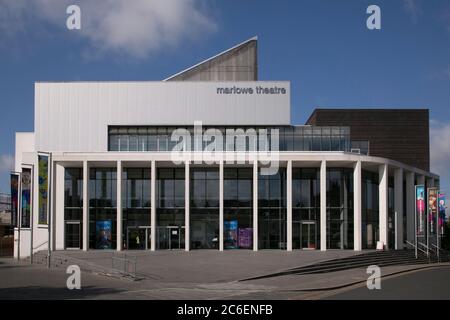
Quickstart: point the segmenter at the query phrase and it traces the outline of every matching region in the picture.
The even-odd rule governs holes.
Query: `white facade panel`
[[[21,172],[21,168],[23,163],[30,164],[25,160],[29,160],[24,158],[24,153],[33,152],[35,151],[35,136],[33,132],[17,132],[15,139],[15,172]]]
[[[35,83],[35,117],[36,149],[44,151],[95,152],[107,151],[108,136],[107,131],[108,125],[193,125],[195,120],[202,121],[204,125],[290,125],[290,82],[113,82],[74,82],[72,83]],[[226,94],[218,94],[218,88],[252,88],[253,94],[232,93]],[[271,94],[257,93],[256,87],[271,88],[282,88],[286,93]]]

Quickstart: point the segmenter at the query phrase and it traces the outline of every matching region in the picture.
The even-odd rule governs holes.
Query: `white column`
[[[362,251],[362,212],[362,199],[361,192],[362,188],[361,184],[362,182],[361,161],[356,161],[354,168],[353,180],[354,192],[353,198],[354,196],[354,251]]]
[[[223,241],[224,235],[223,236],[224,230],[224,178],[224,164],[223,160],[220,160],[219,167],[219,250],[222,251],[224,250],[224,245]]]
[[[406,172],[406,201],[407,233],[407,240],[412,243],[415,243],[415,186],[415,176],[414,172]]]
[[[50,211],[51,217],[50,224],[50,247],[51,251],[55,251],[56,237],[56,187],[57,169],[56,162],[52,160],[51,165],[51,169],[52,171],[51,176],[50,187],[51,195],[50,200],[51,198],[50,207],[51,205]],[[29,252],[28,248],[25,252]],[[31,236],[31,231],[30,234]]]
[[[155,160],[152,160],[151,163],[151,183],[150,181],[151,187],[151,196],[150,194],[151,200],[151,251],[155,251],[156,247],[156,232],[157,228],[156,223],[156,164]]]
[[[287,187],[286,189],[287,203],[287,251],[292,251],[292,160],[288,160],[287,165]]]
[[[327,218],[326,209],[326,187],[327,183],[326,176],[326,161],[322,159],[320,170],[320,239],[321,251],[326,251],[327,238],[326,229]]]
[[[379,233],[380,237],[379,241],[381,241],[386,249],[388,249],[388,165],[384,164],[379,166]]]
[[[254,251],[258,251],[258,162],[255,158],[253,166],[253,249]]]
[[[117,239],[116,250],[118,251],[122,251],[123,242],[122,239],[123,224],[122,217],[122,161],[118,160],[120,161],[117,161],[117,197],[117,226],[116,230],[117,234],[116,241]]]
[[[404,242],[403,241],[403,209],[404,211],[403,204],[403,169],[398,167],[395,171],[394,180],[394,192],[395,200],[394,207],[395,205],[396,224],[395,237],[396,235],[395,248],[396,250],[403,249]]]
[[[89,165],[87,161],[83,161],[83,251],[87,251],[89,247]]]
[[[185,250],[188,251],[190,250],[190,166],[188,161],[186,161],[185,164]]]

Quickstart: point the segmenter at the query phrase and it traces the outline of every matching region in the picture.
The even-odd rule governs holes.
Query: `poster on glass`
[[[239,248],[245,249],[249,249],[252,248],[253,242],[253,228],[239,228],[238,236]]]
[[[100,221],[96,221],[96,249],[112,249],[112,221],[110,220],[98,220]]]
[[[229,249],[237,249],[238,247],[238,221],[236,220],[231,220],[227,221],[224,221],[224,248]]]

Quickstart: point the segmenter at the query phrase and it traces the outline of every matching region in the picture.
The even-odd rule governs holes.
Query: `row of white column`
[[[359,252],[362,248],[362,219],[361,215],[362,209],[362,175],[361,160],[354,163],[353,183],[354,189],[354,250]],[[388,248],[388,165],[379,165],[379,241],[383,242],[384,246]],[[395,210],[396,219],[395,224],[395,249],[403,249],[403,172],[402,168],[396,168],[394,176]],[[327,222],[326,197],[327,165],[326,161],[321,161],[320,168],[320,247],[323,252],[327,249]],[[414,238],[414,192],[415,176],[413,172],[406,172],[405,180],[406,180],[407,239],[412,242]],[[89,177],[89,161],[83,161],[83,250],[88,250],[89,246],[89,193],[88,189]],[[287,164],[287,250],[292,251],[292,170],[293,164],[291,159]],[[258,251],[258,162],[254,160],[253,167],[253,250]],[[156,164],[154,159],[151,163],[151,250],[155,250],[156,238]],[[190,251],[190,202],[190,164],[185,162],[185,250]],[[122,236],[122,204],[121,193],[122,183],[122,161],[117,161],[117,250],[121,250],[123,241]],[[223,250],[224,197],[223,199],[224,164],[222,160],[219,164],[219,201],[219,251]],[[425,177],[419,176],[418,183],[423,185]]]

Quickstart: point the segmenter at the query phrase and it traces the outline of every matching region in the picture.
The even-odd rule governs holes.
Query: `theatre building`
[[[21,172],[23,201],[29,201],[17,215],[15,233],[15,255],[29,256],[31,245],[35,252],[46,249],[49,242],[52,250],[193,250],[197,249],[286,250],[354,250],[375,249],[378,243],[386,249],[402,249],[406,240],[414,241],[415,185],[439,186],[439,177],[430,172],[429,149],[429,117],[427,109],[316,109],[304,125],[291,124],[291,94],[290,81],[258,81],[257,39],[253,38],[162,81],[116,82],[36,82],[35,87],[35,113],[34,132],[16,132],[15,171]],[[23,187],[29,188],[29,194],[23,194]]]

